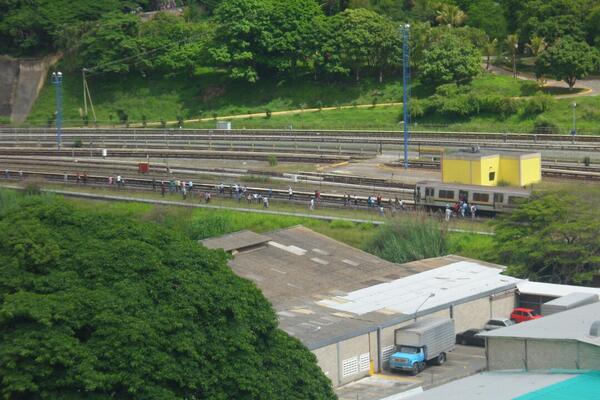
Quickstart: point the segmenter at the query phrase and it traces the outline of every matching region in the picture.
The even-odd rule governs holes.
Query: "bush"
[[[351,229],[355,227],[355,225],[352,221],[340,220],[334,220],[330,222],[329,227],[333,229]]]
[[[535,115],[540,114],[548,110],[554,102],[554,100],[552,96],[546,94],[538,93],[530,98],[526,101],[524,110],[525,114],[530,115]]]
[[[120,109],[116,111],[119,119],[119,122],[122,124],[127,124],[128,120],[128,115],[124,110]]]
[[[534,122],[534,128],[533,133],[538,134],[559,134],[559,126],[555,123],[543,117],[538,116]]]
[[[591,160],[589,156],[585,156],[583,159],[583,161],[584,165],[589,167],[591,163]]]
[[[78,138],[76,138],[73,143],[73,147],[75,148],[79,148],[83,147],[83,144],[82,139]]]
[[[318,110],[320,111],[322,110],[323,104],[321,100],[318,100],[316,103]]]
[[[429,113],[430,102],[426,100],[420,99],[416,99],[411,102],[410,114],[412,119],[421,118]],[[398,121],[401,122],[404,118],[403,112],[400,113]]]
[[[180,115],[176,117],[179,128],[182,128],[184,124],[184,118]]]
[[[24,193],[26,195],[39,195],[42,193],[41,189],[43,185],[43,181],[42,180],[33,178],[34,179],[28,179],[23,183]]]
[[[272,111],[269,109],[268,108],[265,112],[265,117],[266,119],[270,119],[272,115]]]
[[[142,115],[142,124],[143,128],[146,128],[147,126],[147,119],[146,115]]]
[[[436,222],[424,215],[420,215],[415,217],[392,222],[381,226],[378,231],[370,241],[366,245],[365,250],[379,257],[391,262],[402,263],[428,258],[441,256],[446,254],[446,231]]]
[[[515,114],[519,112],[520,105],[520,101],[518,99],[507,97],[500,102],[498,111],[502,117],[506,117],[510,115]]]
[[[166,128],[166,122],[162,117],[160,120],[161,129],[162,127],[163,129]]]
[[[270,166],[273,166],[271,167],[278,165],[278,161],[276,156],[274,155],[269,155],[267,158],[267,160]]]

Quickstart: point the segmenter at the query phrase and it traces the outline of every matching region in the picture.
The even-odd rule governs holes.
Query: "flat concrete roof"
[[[572,309],[553,314],[534,320],[524,322],[496,330],[481,332],[479,336],[492,337],[534,339],[567,340],[575,340],[584,342],[598,346],[600,346],[600,337],[593,337],[588,335],[593,322],[600,320],[600,303],[593,303]]]
[[[450,159],[475,160],[484,158],[500,156],[506,158],[524,159],[533,158],[541,158],[541,153],[537,152],[525,152],[505,150],[499,151],[486,150],[482,150],[475,152],[474,152],[467,149],[463,150],[454,150],[443,153],[443,158]]]
[[[520,293],[525,294],[553,297],[560,297],[568,295],[572,293],[588,293],[600,295],[600,288],[566,285],[555,284],[539,282],[521,281],[518,285],[518,289]]]
[[[299,339],[310,349],[315,349],[383,327],[390,326],[413,318],[416,303],[420,302],[434,290],[440,292],[419,310],[419,315],[424,315],[434,311],[467,301],[473,296],[483,296],[515,288],[519,280],[501,275],[502,267],[455,256],[449,256],[401,264],[394,264],[300,226],[267,233],[271,240],[264,246],[236,254],[229,264],[238,275],[253,281],[270,301],[278,315],[280,328]],[[390,303],[380,304],[368,303],[368,307],[350,308],[339,307],[351,302],[343,299],[347,296],[353,297],[368,287],[377,292],[385,288],[388,298],[401,297],[408,303],[401,307]],[[418,285],[405,285],[397,283],[426,272],[425,277],[417,278]],[[442,292],[445,287],[451,287],[452,296]],[[483,275],[487,276],[492,284],[486,284]],[[456,265],[447,269],[442,268],[452,264]]]
[[[247,230],[243,230],[234,233],[213,238],[206,239],[199,242],[209,249],[222,249],[225,251],[230,251],[243,249],[266,244],[270,239],[270,237],[258,234]]]
[[[579,375],[564,373],[557,374],[549,373],[491,372],[474,375],[451,382],[412,396],[406,397],[412,400],[437,400],[441,399],[448,400],[501,400],[512,399],[544,388],[548,386],[564,382]]]

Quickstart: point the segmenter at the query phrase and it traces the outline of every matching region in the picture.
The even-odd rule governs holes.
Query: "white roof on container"
[[[448,265],[392,281],[371,286],[351,292],[344,296],[338,296],[320,301],[320,305],[355,314],[360,315],[376,311],[387,311],[396,313],[413,314],[417,311],[422,312],[442,306],[464,301],[465,299],[481,297],[485,293],[497,291],[503,288],[510,289],[515,287],[522,280],[502,275],[502,269],[485,266],[474,262],[460,261]]]
[[[598,295],[593,293],[587,293],[575,292],[548,302],[544,303],[544,305],[561,306],[569,306],[583,302],[587,302],[590,303],[594,301],[587,301],[592,300],[598,301]]]
[[[600,303],[597,302],[546,316],[538,319],[524,322],[507,327],[490,331],[482,332],[478,335],[488,337],[498,337],[532,339],[569,340],[576,340],[600,346],[600,337],[595,337],[589,336],[590,329],[594,321],[600,320]]]
[[[522,281],[517,285],[519,293],[553,297],[562,297],[576,292],[581,293],[591,293],[600,295],[600,288],[577,286],[555,284],[539,282]]]

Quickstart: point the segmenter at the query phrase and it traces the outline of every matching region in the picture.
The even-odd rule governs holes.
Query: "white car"
[[[515,324],[512,320],[504,318],[493,318],[495,319],[491,319],[485,324],[484,329],[487,330],[492,330],[510,326]]]

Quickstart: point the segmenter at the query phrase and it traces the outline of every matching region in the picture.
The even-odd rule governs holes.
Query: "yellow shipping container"
[[[447,183],[453,183],[486,186],[506,185],[522,187],[541,182],[541,153],[505,152],[478,152],[460,151],[451,153],[445,153],[442,159],[442,182]]]

